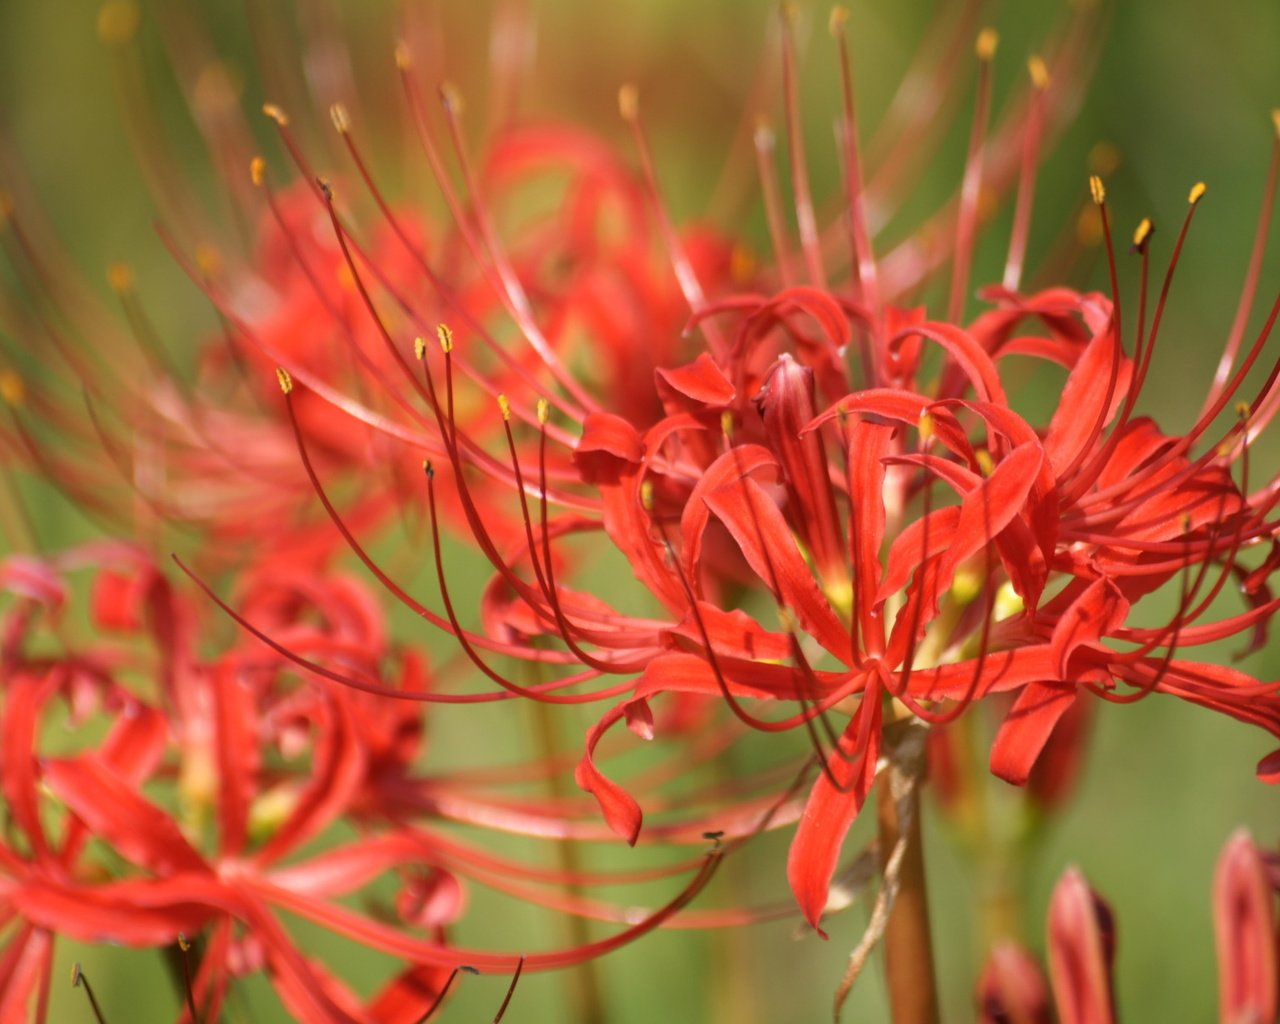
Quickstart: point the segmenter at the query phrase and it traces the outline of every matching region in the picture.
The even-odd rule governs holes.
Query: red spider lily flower
[[[443,615],[417,601],[366,553],[315,462],[304,404],[328,389],[283,366],[280,380],[304,465],[329,514],[374,576],[419,614],[457,637],[470,661],[498,686],[495,699],[516,695],[560,704],[619,698],[590,730],[577,776],[616,833],[635,844],[644,821],[638,800],[596,765],[596,751],[619,722],[645,740],[671,727],[649,705],[663,697],[684,727],[703,719],[686,711],[721,699],[741,728],[772,733],[805,730],[819,774],[805,801],[761,802],[706,819],[736,836],[799,816],[788,876],[804,916],[818,927],[846,836],[882,766],[882,730],[902,716],[941,726],[989,694],[1012,700],[990,755],[994,773],[1024,784],[1081,691],[1118,703],[1164,692],[1280,733],[1278,688],[1238,670],[1184,656],[1189,648],[1245,633],[1257,643],[1277,605],[1266,586],[1276,556],[1251,566],[1243,555],[1273,542],[1277,485],[1248,480],[1249,446],[1280,405],[1275,368],[1247,401],[1241,387],[1260,360],[1280,305],[1246,349],[1241,325],[1227,338],[1223,367],[1195,424],[1174,435],[1134,411],[1152,375],[1172,276],[1203,187],[1196,187],[1157,301],[1148,308],[1149,222],[1134,237],[1143,272],[1136,325],[1121,306],[1105,189],[1095,178],[1090,190],[1107,242],[1112,297],[1059,287],[1019,290],[1038,141],[1054,108],[1053,73],[1037,61],[1011,121],[987,133],[993,34],[982,33],[973,140],[954,214],[947,319],[894,303],[937,264],[914,253],[908,264],[875,253],[846,58],[840,136],[846,188],[832,237],[847,238],[848,275],[838,281],[816,225],[796,131],[789,131],[802,268],[787,261],[789,239],[773,239],[780,260],[747,292],[705,271],[663,209],[634,90],[622,90],[620,108],[634,135],[660,235],[690,314],[685,347],[654,371],[654,401],[627,404],[588,389],[549,346],[457,135],[457,100],[446,92],[444,111],[476,212],[468,248],[529,347],[528,378],[478,372],[474,350],[489,343],[484,329],[438,327],[438,347],[415,341],[419,369],[410,386],[435,431],[422,444]],[[982,293],[990,308],[963,323],[979,192],[1017,178],[1019,201],[1004,283]],[[438,518],[444,500],[496,571],[482,606],[483,634],[469,629],[451,598]],[[613,597],[569,586],[578,536],[604,533],[648,593],[651,611],[627,613]],[[1033,421],[1010,406],[1002,364],[1014,355],[1067,368],[1068,377],[1053,415]],[[475,404],[461,374],[498,399],[503,437],[495,453],[468,426]],[[1164,585],[1180,589],[1177,614],[1161,628],[1133,626],[1131,608]],[[494,668],[494,653],[567,668],[567,675],[528,687]],[[1242,581],[1247,608],[1218,619],[1216,600],[1234,577]],[[1254,248],[1237,325],[1252,307],[1262,248]],[[349,234],[323,185],[316,195],[344,249]],[[794,57],[783,33],[789,125],[794,125]],[[370,298],[365,310],[393,351],[397,342]],[[353,259],[347,266],[357,283],[377,273]],[[334,124],[351,145],[352,125],[340,110]],[[1276,777],[1274,756],[1258,766],[1264,779]],[[1065,47],[1052,71],[1080,59]],[[393,229],[397,219],[365,181]],[[661,407],[656,421],[633,409]],[[440,158],[424,132],[429,163]],[[506,514],[493,506],[509,488]],[[1237,420],[1218,424],[1235,402]]]
[[[454,947],[447,934],[465,908],[464,874],[488,885],[564,885],[562,874],[514,864],[438,832],[420,809],[410,822],[404,791],[422,786],[415,769],[422,733],[421,703],[390,701],[328,684],[299,684],[288,661],[253,639],[211,659],[199,653],[199,614],[138,551],[106,544],[70,552],[51,561],[11,560],[1,574],[15,599],[5,618],[3,709],[0,713],[0,783],[14,826],[0,847],[0,916],[13,923],[0,952],[0,1006],[36,1007],[37,1019],[45,1019],[54,935],[144,948],[196,937],[200,960],[190,986],[200,1012],[216,1018],[234,979],[265,971],[284,1005],[302,1020],[417,1021],[436,1003],[451,973],[463,965],[488,972],[565,966],[598,955],[662,923],[707,882],[718,858],[704,858],[691,883],[666,907],[629,917],[626,929],[591,944],[524,957]],[[241,607],[296,653],[379,682],[391,671],[380,612],[360,586],[281,567],[246,583]],[[281,916],[300,916],[397,960],[399,972],[372,1001],[362,1001],[337,973],[300,949]],[[40,604],[54,614],[65,600],[64,573],[98,566],[91,602],[99,640],[45,654],[37,636]],[[353,910],[348,901],[388,876],[399,883],[394,908],[382,915]],[[50,748],[42,722],[69,720],[76,736],[70,749]],[[393,690],[422,693],[429,679],[411,657]],[[107,738],[79,740],[102,720]],[[111,637],[146,638],[145,652]],[[584,900],[574,912],[603,914]],[[334,836],[337,822],[358,834]]]

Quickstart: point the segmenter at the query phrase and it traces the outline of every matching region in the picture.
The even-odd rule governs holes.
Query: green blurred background
[[[1192,182],[1203,178],[1210,186],[1179,276],[1146,406],[1171,428],[1189,422],[1229,326],[1255,225],[1272,132],[1267,112],[1280,101],[1280,5],[1271,0],[1118,0],[1102,15],[1095,72],[1078,115],[1041,176],[1031,262],[1081,200],[1089,148],[1102,139],[1116,144],[1123,160],[1108,185],[1120,232],[1149,214],[1161,225],[1164,254]],[[1118,912],[1118,1002],[1126,1020],[1212,1020],[1217,999],[1208,892],[1215,855],[1231,830],[1245,823],[1266,844],[1280,841],[1280,795],[1253,780],[1253,763],[1271,748],[1261,733],[1176,701],[1153,699],[1130,708],[1104,708],[1083,785],[1038,850],[1031,868],[1027,939],[1039,950],[1048,891],[1065,866],[1077,863]],[[150,226],[154,211],[129,148],[107,55],[96,37],[96,6],[83,0],[0,3],[0,132],[36,182],[39,199],[88,279],[105,294],[104,267],[122,257],[137,267],[142,294],[175,349],[209,327],[206,306],[168,259]],[[600,6],[580,0],[532,0],[538,27],[537,63],[526,108],[586,122],[625,146],[613,99],[620,81],[638,81],[663,183],[677,220],[701,216],[722,170],[754,76],[765,55],[774,5],[764,0],[626,0]],[[832,922],[831,942],[799,935],[794,919],[714,938],[676,930],[651,936],[598,965],[611,1022],[785,1022],[829,1019],[829,998],[866,918],[857,908]],[[946,1021],[972,1020],[972,988],[982,956],[965,864],[932,816],[927,823],[930,879]],[[852,24],[863,124],[873,128],[935,4],[854,1]],[[86,951],[65,947],[60,960],[84,959],[112,1022],[168,1019],[177,1007],[157,956],[124,950]],[[817,193],[826,195],[837,171],[829,127],[839,105],[823,7],[801,2],[806,128]],[[390,51],[398,9],[393,4],[351,2],[340,9],[371,121],[397,102]],[[208,162],[184,113],[152,29],[144,19],[141,42],[157,107],[174,140],[179,164],[198,189],[210,193]],[[482,92],[489,5],[441,4],[446,70],[471,95]],[[990,4],[986,20],[1003,31],[996,76],[1008,84],[1064,14],[1060,4]],[[244,106],[252,112],[265,99],[239,3],[199,4],[225,62],[242,76]],[[784,898],[783,838],[756,851],[712,897],[730,903],[739,889],[758,898]],[[505,1020],[518,1024],[572,1020],[565,977],[526,977]],[[516,909],[480,898],[460,936],[504,948],[538,934]],[[529,723],[507,717],[442,729],[432,756],[445,764],[481,736],[492,750],[516,742]],[[439,1018],[447,1022],[489,1020],[503,994],[503,979],[471,979]],[[938,191],[959,181],[968,108],[959,123],[921,189]],[[884,1020],[877,961],[857,990],[845,1020]],[[52,506],[39,508],[45,543],[85,532],[77,518]],[[228,1020],[273,1020],[270,995],[254,989]],[[78,994],[58,988],[52,1020],[89,1020]],[[995,278],[1002,258],[999,242],[981,250],[974,281]],[[1280,245],[1272,245],[1260,297],[1267,303],[1277,287]],[[1261,676],[1280,674],[1280,656],[1266,651],[1250,664]],[[264,123],[253,119],[266,154],[279,157]],[[1274,471],[1274,444],[1257,461]],[[597,857],[625,863],[616,848]]]

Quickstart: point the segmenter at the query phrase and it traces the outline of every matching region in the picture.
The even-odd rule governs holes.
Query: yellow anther
[[[752,279],[756,268],[756,260],[750,248],[744,243],[738,243],[732,249],[730,255],[730,275],[733,282],[740,285],[744,285]]]
[[[930,440],[935,436],[936,424],[935,418],[928,412],[926,411],[921,413],[918,422],[918,430],[921,441],[926,442]]]
[[[980,61],[989,62],[994,58],[998,47],[999,39],[998,33],[994,28],[986,27],[979,32],[975,44],[975,52]]]
[[[501,393],[497,396],[497,400],[502,417],[504,421],[510,421],[511,413],[510,403],[506,395]]]
[[[1039,54],[1030,56],[1027,63],[1028,71],[1034,87],[1041,91],[1047,90],[1051,83],[1051,77],[1046,62]]]
[[[291,394],[293,387],[292,377],[286,369],[282,367],[276,367],[276,374],[278,383],[283,394],[287,396]]]
[[[1197,204],[1203,197],[1207,191],[1207,185],[1203,182],[1197,182],[1190,190],[1188,198],[1188,202],[1192,205]]]
[[[537,417],[539,423],[544,425],[549,421],[550,415],[550,403],[544,398],[539,398],[536,409]]]
[[[993,458],[989,451],[984,448],[978,448],[975,453],[975,459],[983,476],[989,477],[995,469],[995,463]]]
[[[414,354],[416,359],[421,361],[425,358],[426,350],[426,343],[423,337],[419,336],[414,338]]]
[[[841,5],[832,6],[829,16],[828,23],[828,28],[831,35],[838,38],[844,33],[845,27],[849,19],[849,10],[845,7]]]
[[[191,943],[184,934],[180,932],[177,936],[177,939],[179,947],[183,952],[188,952],[191,948]]]
[[[1271,112],[1271,117],[1277,137],[1280,138],[1280,108],[1274,108]]]
[[[12,408],[20,407],[24,404],[26,395],[25,385],[22,378],[16,373],[10,370],[0,371],[0,399],[8,406]]]
[[[431,460],[427,459],[422,461],[422,466],[424,473],[429,480],[434,479],[435,472],[433,464]]]
[[[73,964],[71,972],[71,983],[72,987],[78,987],[81,985],[82,971],[80,963],[78,962]]]
[[[1150,238],[1154,231],[1154,226],[1152,221],[1148,218],[1143,218],[1135,230],[1133,236],[1133,245],[1137,250],[1142,250]]]
[[[1106,196],[1106,191],[1101,177],[1095,174],[1090,176],[1089,181],[1089,185],[1091,197],[1095,205],[1100,206],[1104,204]]]
[[[654,485],[652,479],[646,478],[641,483],[639,493],[640,502],[643,509],[647,512],[651,512],[654,507]]]
[[[798,19],[798,14],[797,5],[790,0],[786,0],[780,6],[780,14],[784,24],[789,27],[794,25]]]
[[[442,350],[445,354],[452,352],[454,345],[454,340],[452,331],[444,322],[437,324],[436,331],[438,341]]]
[[[138,5],[130,0],[113,0],[102,7],[99,11],[97,22],[97,30],[100,40],[105,43],[117,45],[127,43],[135,37],[140,21],[140,13]]]
[[[1242,420],[1247,420],[1251,414],[1252,408],[1249,402],[1245,401],[1238,401],[1235,406],[1235,411],[1238,417]]]
[[[733,436],[735,427],[734,414],[729,410],[725,410],[721,413],[720,420],[720,425],[721,431],[724,437],[731,440]]]
[[[340,103],[336,103],[330,106],[330,118],[335,128],[340,134],[345,135],[350,131],[351,123],[349,114],[345,106]]]
[[[408,45],[405,41],[401,40],[396,43],[394,50],[394,58],[398,69],[402,71],[408,71],[412,65],[412,57]]]
[[[280,127],[284,127],[289,124],[289,120],[282,108],[275,104],[270,102],[263,104],[261,109],[263,114],[272,120]]]
[[[637,87],[633,84],[628,83],[620,87],[618,93],[618,107],[621,118],[628,123],[633,122],[638,118],[638,112],[639,101]]]
[[[250,162],[250,178],[255,187],[260,187],[264,184],[266,166],[265,161],[261,156],[254,156]]]
[[[135,280],[132,268],[124,263],[114,263],[107,268],[107,280],[110,288],[119,295],[125,295],[133,292]]]

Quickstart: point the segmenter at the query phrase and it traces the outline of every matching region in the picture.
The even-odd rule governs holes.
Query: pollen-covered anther
[[[620,87],[618,93],[618,107],[621,118],[628,123],[633,122],[638,118],[639,110],[639,100],[637,86],[628,83]]]
[[[133,269],[126,263],[114,263],[108,267],[106,275],[109,287],[118,295],[130,295],[134,290],[135,279]]]
[[[654,485],[652,479],[646,478],[640,483],[639,496],[641,507],[647,512],[652,512],[654,507]]]
[[[728,440],[732,440],[734,434],[735,426],[734,416],[731,410],[725,410],[721,413],[720,420],[720,426],[722,435]]]
[[[1273,108],[1271,112],[1271,117],[1277,138],[1280,138],[1280,108]]]
[[[266,167],[265,160],[260,156],[254,156],[250,162],[250,177],[252,182],[255,187],[261,187],[265,180],[265,171]]]
[[[273,103],[268,102],[263,104],[261,109],[263,114],[272,120],[280,127],[286,127],[289,123],[289,118],[281,107]]]
[[[1144,252],[1147,244],[1154,233],[1154,225],[1150,218],[1143,218],[1135,229],[1133,236],[1133,247],[1135,251]]]
[[[433,463],[429,460],[423,460],[422,467],[424,473],[429,480],[433,479],[435,474]]]
[[[999,42],[999,34],[994,28],[986,27],[979,32],[975,42],[975,52],[979,60],[986,62],[993,60],[997,51]]]
[[[1243,400],[1236,403],[1235,408],[1236,415],[1242,422],[1247,420],[1250,416],[1252,412],[1252,408],[1249,402]]]
[[[537,408],[536,410],[538,422],[544,426],[549,421],[550,415],[550,403],[544,398],[540,398],[537,403]]]
[[[401,40],[395,44],[394,51],[394,58],[397,68],[402,71],[406,71],[410,69],[412,65],[412,56],[408,45],[405,41]]]
[[[995,462],[990,452],[984,448],[980,448],[975,451],[975,459],[984,477],[989,477],[993,472],[995,468]]]
[[[439,323],[436,328],[437,339],[442,350],[446,354],[452,352],[454,345],[454,338],[452,330],[444,323]]]
[[[839,38],[844,32],[850,15],[848,8],[842,5],[837,5],[832,7],[828,20],[828,30],[833,37]]]
[[[1027,62],[1028,71],[1033,85],[1037,90],[1045,91],[1051,86],[1051,77],[1045,60],[1039,54],[1030,56]]]
[[[497,396],[497,402],[504,422],[509,422],[511,417],[511,411],[510,402],[504,393]]]
[[[330,106],[330,117],[336,131],[340,134],[345,135],[349,133],[351,126],[350,116],[345,106],[340,103],[336,103]]]
[[[293,387],[292,377],[286,369],[282,367],[277,367],[276,370],[277,381],[283,394],[287,396],[291,394]]]
[[[1101,177],[1095,174],[1090,176],[1089,181],[1090,192],[1093,203],[1098,206],[1102,206],[1105,202],[1106,196],[1106,190]]]
[[[425,358],[426,350],[426,343],[424,337],[416,336],[413,343],[415,360],[421,361]]]
[[[1203,198],[1207,191],[1207,186],[1202,180],[1191,187],[1188,197],[1188,202],[1192,205],[1196,205]]]

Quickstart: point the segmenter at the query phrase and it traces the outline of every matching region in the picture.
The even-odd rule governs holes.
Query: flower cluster
[[[989,770],[1050,808],[1071,785],[1092,713],[1163,693],[1280,735],[1280,686],[1198,652],[1233,637],[1257,651],[1278,609],[1280,479],[1251,472],[1251,451],[1280,409],[1280,362],[1266,352],[1280,303],[1254,310],[1280,158],[1280,118],[1258,237],[1220,364],[1193,422],[1175,431],[1150,416],[1175,269],[1206,186],[1197,184],[1152,297],[1153,223],[1132,233],[1138,295],[1123,295],[1105,182],[1092,176],[1084,209],[1105,247],[1107,292],[1024,281],[1038,163],[1091,59],[1091,13],[1078,11],[992,122],[995,34],[966,15],[935,30],[949,54],[977,45],[971,138],[954,195],[892,249],[880,240],[940,141],[919,107],[895,107],[872,172],[859,135],[844,11],[835,11],[840,195],[815,201],[801,129],[794,14],[783,11],[780,40],[787,189],[772,126],[753,132],[770,258],[729,232],[677,224],[665,206],[635,87],[618,96],[634,159],[576,127],[512,122],[471,156],[458,92],[441,86],[442,144],[413,44],[394,53],[412,136],[449,216],[437,219],[385,187],[340,88],[328,113],[339,145],[321,158],[279,105],[263,108],[295,173],[292,184],[253,151],[222,77],[187,82],[234,208],[253,238],[243,252],[216,253],[176,215],[160,235],[211,305],[222,329],[194,353],[193,382],[167,364],[127,268],[110,274],[131,331],[117,338],[97,302],[61,280],[61,255],[11,202],[3,215],[30,310],[11,325],[31,373],[3,372],[3,450],[44,474],[116,532],[150,535],[173,523],[194,537],[181,587],[130,543],[6,561],[0,780],[14,826],[0,845],[0,1013],[46,1009],[53,936],[153,947],[201,936],[190,1014],[216,1018],[232,978],[263,968],[290,1012],[311,1020],[424,1020],[462,967],[511,972],[579,964],[669,921],[726,926],[777,914],[776,907],[686,911],[722,861],[765,831],[794,826],[786,873],[799,915],[817,932],[878,858],[881,888],[836,1006],[884,936],[895,1009],[895,904],[924,903],[918,801],[929,763],[945,810],[963,775],[961,731],[979,704],[997,720]],[[424,768],[424,708],[512,701],[592,710],[584,748],[462,777]],[[1275,955],[1249,952],[1275,931],[1262,853],[1242,837],[1229,845],[1217,886],[1225,1020],[1275,1012]],[[612,936],[548,952],[493,953],[452,944],[467,879],[557,911],[624,924]],[[1050,961],[1062,1020],[1110,1021],[1109,948],[1083,879],[1068,874],[1050,912]],[[443,820],[542,837],[706,848],[660,867],[614,874],[523,864],[438,827]],[[397,960],[396,975],[372,1000],[296,946],[280,914],[297,915]],[[1001,946],[980,985],[985,1020],[1049,1020],[1049,996],[1027,953]],[[397,602],[454,645],[450,672],[430,673],[413,645],[391,639],[378,596],[335,568],[346,552]],[[1003,276],[969,296],[981,225],[1005,197],[1014,208]],[[584,893],[597,884],[674,878],[680,887],[661,908],[635,911]],[[69,572],[95,570],[87,643],[60,629]],[[953,103],[969,70],[922,59],[904,86]],[[1012,394],[1010,367],[1062,381],[1053,406],[1029,409]],[[845,855],[846,837],[877,790],[879,849]],[[137,29],[135,8],[109,3],[98,27],[123,52]],[[771,754],[733,777],[696,771],[750,744]],[[579,793],[528,796],[518,787],[573,766]],[[459,598],[460,546],[485,568],[477,600]],[[619,725],[658,750],[629,776]],[[396,894],[385,914],[352,909],[390,880]],[[423,598],[411,577],[429,560],[441,600]],[[1258,763],[1258,777],[1280,783],[1280,750]],[[176,16],[166,33],[191,40],[192,25]],[[52,722],[67,724],[71,741],[52,747]]]

